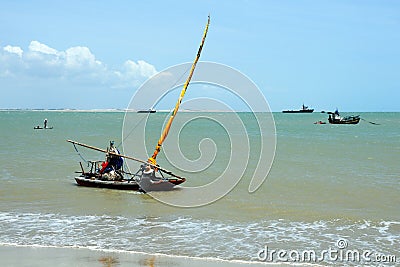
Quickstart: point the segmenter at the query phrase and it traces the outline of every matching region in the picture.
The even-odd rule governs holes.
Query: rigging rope
[[[372,122],[364,119],[362,118],[360,119],[371,124],[376,125],[381,125],[378,123]]]
[[[146,117],[145,115],[130,131],[121,141],[117,146],[118,147],[120,147],[122,144],[132,133],[142,122]]]

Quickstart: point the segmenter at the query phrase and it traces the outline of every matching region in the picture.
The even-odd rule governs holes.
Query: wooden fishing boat
[[[104,175],[99,172],[99,167],[103,161],[89,161],[88,164],[90,167],[88,172],[85,172],[81,163],[80,162],[81,170],[81,175],[76,177],[75,178],[76,183],[80,186],[102,188],[124,190],[132,190],[136,191],[140,190],[149,191],[161,191],[170,190],[177,185],[185,182],[186,178],[166,178],[154,179],[154,182],[147,186],[145,190],[139,186],[138,181],[134,178],[138,175],[134,175],[124,172],[123,170],[117,171],[117,179],[108,180]]]
[[[193,63],[188,77],[184,85],[177,102],[163,131],[158,141],[152,156],[145,161],[129,156],[120,154],[114,145],[114,141],[110,142],[110,147],[106,150],[91,146],[71,140],[66,140],[74,145],[76,151],[78,152],[76,145],[77,145],[102,152],[107,154],[106,161],[89,161],[90,171],[85,171],[81,163],[81,175],[75,178],[76,183],[82,186],[129,190],[140,190],[145,192],[154,191],[164,191],[173,189],[176,186],[186,181],[186,178],[181,177],[157,165],[156,158],[161,149],[161,147],[169,132],[172,123],[177,113],[183,98],[188,87],[201,53],[205,40],[207,34],[210,21],[210,16],[208,19],[201,43],[195,59]],[[123,158],[136,161],[142,163],[139,169],[136,173],[128,173],[123,170]],[[147,111],[145,113],[153,113]]]
[[[360,120],[360,117],[358,116],[347,116],[347,117],[331,119],[330,118],[329,123],[334,124],[358,124]]]
[[[157,165],[155,166],[145,161],[117,153],[74,141],[70,140],[66,141],[73,144],[77,151],[76,145],[77,145],[105,153],[111,156],[133,160],[142,163],[142,165],[136,173],[132,173],[126,172],[122,166],[118,170],[114,165],[112,171],[108,172],[103,172],[105,161],[87,161],[88,168],[86,171],[80,161],[79,163],[81,170],[79,176],[74,177],[77,184],[81,186],[103,188],[125,190],[136,190],[148,192],[151,191],[165,191],[173,189],[177,185],[184,183],[186,178],[178,176],[167,170]],[[150,170],[157,170],[152,172],[146,173],[146,171],[151,166]],[[149,175],[149,173],[153,173],[153,175]]]
[[[357,116],[351,116],[341,117],[337,109],[335,112],[327,112],[329,115],[328,120],[330,124],[358,124],[360,120],[360,118],[357,114]]]

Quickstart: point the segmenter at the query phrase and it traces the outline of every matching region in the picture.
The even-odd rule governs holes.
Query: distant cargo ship
[[[307,105],[306,107],[303,103],[302,108],[303,109],[297,110],[287,110],[281,111],[284,113],[311,113],[315,110],[313,109],[309,109]]]

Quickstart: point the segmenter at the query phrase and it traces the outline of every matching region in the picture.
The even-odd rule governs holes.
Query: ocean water
[[[252,114],[238,114],[250,129],[248,133],[251,149],[248,168],[239,184],[222,199],[199,208],[180,208],[166,205],[143,193],[80,187],[76,185],[73,178],[83,158],[101,160],[105,155],[79,147],[79,155],[66,140],[71,139],[103,148],[112,140],[121,146],[124,112],[32,111],[0,111],[0,241],[0,245],[89,248],[234,260],[249,262],[294,260],[286,255],[285,259],[270,258],[262,259],[262,249],[293,251],[315,250],[317,254],[327,249],[371,251],[372,263],[378,255],[388,256],[388,262],[380,260],[383,264],[394,265],[392,255],[400,262],[400,113],[359,113],[364,120],[357,125],[314,125],[315,121],[326,120],[326,114],[290,114],[274,113],[277,141],[275,158],[268,177],[255,193],[250,194],[247,190],[258,153],[259,132],[253,131]],[[158,161],[160,165],[188,178],[185,186],[198,186],[211,181],[220,174],[227,162],[226,157],[229,153],[229,134],[223,128],[213,127],[210,121],[197,120],[194,124],[183,129],[179,136],[179,145],[185,157],[193,160],[200,156],[198,145],[203,138],[213,139],[218,149],[213,165],[199,173],[186,173],[174,167],[161,151]],[[156,113],[151,115],[153,119],[147,126],[146,145],[151,150],[155,145],[166,114]],[[33,126],[41,124],[46,117],[53,130],[33,130]],[[331,264],[339,259],[323,259],[319,264]],[[351,265],[359,262],[342,260],[340,265]],[[178,191],[156,193],[172,196]],[[182,117],[197,115],[182,113]],[[366,121],[380,123],[375,126]],[[225,117],[233,114],[223,113]]]

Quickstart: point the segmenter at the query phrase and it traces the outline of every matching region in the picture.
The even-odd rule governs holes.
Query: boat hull
[[[178,181],[178,180],[174,181],[175,183],[172,181],[165,180],[153,181],[150,179],[146,179],[142,178],[139,183],[139,185],[140,189],[146,192],[155,191],[169,191],[173,189]]]
[[[356,118],[345,120],[329,120],[329,123],[332,124],[358,124],[360,120],[360,118],[356,117]]]
[[[138,113],[156,113],[156,110],[140,110],[138,111],[136,112]]]
[[[44,128],[39,126],[37,126],[32,129],[37,130],[49,130],[54,128],[52,127],[48,127]]]
[[[134,180],[128,181],[130,180],[114,181],[100,180],[100,179],[84,177],[82,176],[78,176],[80,177],[75,177],[75,179],[76,183],[80,186],[90,187],[105,188],[111,189],[126,190],[138,190],[140,189],[138,184]]]
[[[311,113],[315,110],[313,109],[309,109],[307,110],[285,110],[281,112],[283,113]]]
[[[145,192],[156,191],[167,191],[172,190],[175,186],[185,182],[185,179],[173,179],[163,180],[157,183],[147,183],[139,185],[135,180],[129,180],[115,181],[103,180],[92,177],[79,176],[75,178],[76,183],[80,186],[111,189],[122,190],[145,191]]]

